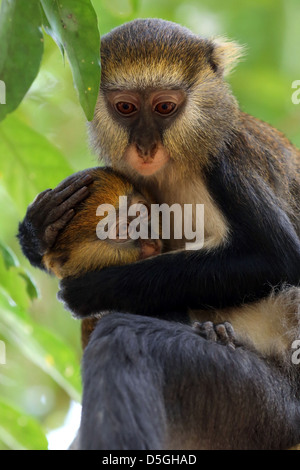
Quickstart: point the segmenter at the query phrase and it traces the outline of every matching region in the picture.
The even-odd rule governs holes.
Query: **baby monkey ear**
[[[222,74],[223,75],[227,75],[235,66],[240,58],[242,58],[245,53],[245,47],[235,42],[229,41],[225,38],[220,37],[211,39],[212,48],[211,51],[211,64],[214,70]]]

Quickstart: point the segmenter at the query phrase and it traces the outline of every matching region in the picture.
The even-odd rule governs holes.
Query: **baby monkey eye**
[[[129,102],[119,102],[115,105],[118,112],[124,115],[128,115],[134,113],[137,109],[135,105]]]
[[[155,112],[156,112],[162,115],[166,115],[170,114],[175,110],[176,106],[176,104],[172,102],[160,102],[162,103],[158,103],[155,108]]]

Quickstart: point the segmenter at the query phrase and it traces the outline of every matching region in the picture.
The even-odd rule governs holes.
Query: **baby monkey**
[[[124,217],[124,211],[121,215],[119,204],[121,198],[127,197],[128,209],[135,207],[139,215],[139,208],[145,207],[149,210],[151,202],[150,198],[139,193],[129,181],[109,168],[96,168],[87,170],[93,182],[89,185],[89,196],[78,204],[75,208],[75,215],[59,233],[53,246],[43,257],[42,261],[47,270],[53,273],[60,279],[68,277],[77,277],[87,272],[109,266],[127,264],[162,253],[162,243],[160,239],[132,238],[128,230],[133,216]],[[99,315],[82,320],[82,345],[84,349],[87,344],[90,335],[99,319]],[[106,228],[106,239],[99,239],[97,226],[103,221],[102,229]],[[109,225],[105,227],[105,223],[109,216],[116,216]],[[150,211],[146,213],[150,216]]]

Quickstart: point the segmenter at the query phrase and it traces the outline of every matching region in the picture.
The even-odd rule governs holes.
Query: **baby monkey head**
[[[109,168],[95,168],[87,170],[93,179],[89,189],[90,193],[88,197],[77,206],[75,215],[58,236],[54,245],[43,258],[43,262],[47,269],[52,272],[59,278],[78,276],[86,272],[113,265],[120,265],[134,262],[161,253],[162,244],[158,237],[152,240],[148,237],[149,230],[142,239],[139,226],[141,221],[148,229],[150,222],[150,210],[151,200],[140,193],[126,179]]]

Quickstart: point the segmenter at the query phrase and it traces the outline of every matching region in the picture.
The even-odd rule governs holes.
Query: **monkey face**
[[[125,127],[129,136],[129,144],[124,153],[123,159],[126,164],[139,174],[143,176],[149,176],[154,174],[164,167],[168,163],[170,156],[169,151],[163,146],[162,137],[163,130],[173,122],[176,117],[182,110],[185,100],[185,93],[181,90],[165,90],[150,92],[120,90],[108,92],[106,95],[109,109],[113,117]]]

